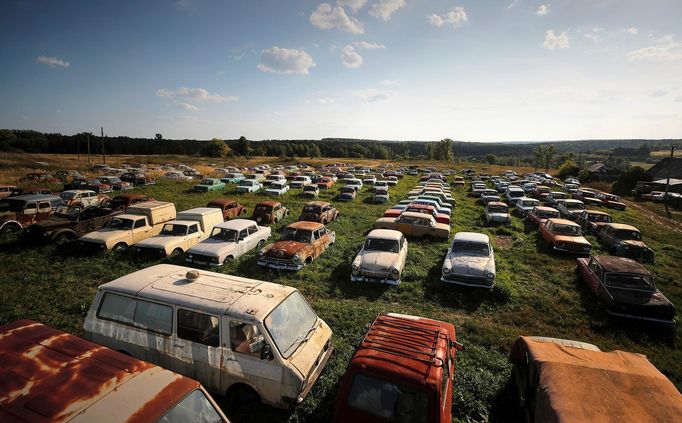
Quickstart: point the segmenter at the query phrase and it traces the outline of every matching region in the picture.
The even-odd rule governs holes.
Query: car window
[[[250,226],[248,229],[248,235],[250,235],[254,234],[258,232],[258,230],[257,226],[253,225],[255,226]]]
[[[111,293],[106,293],[103,299],[97,314],[99,318],[116,321],[122,323],[147,329],[169,335],[172,331],[172,308],[168,306]]]
[[[239,236],[239,240],[244,240],[249,234],[247,229],[244,229],[240,231]]]
[[[138,228],[145,227],[146,225],[146,220],[144,219],[138,219],[135,223],[134,228]]]
[[[204,393],[200,390],[195,390],[188,395],[168,412],[158,420],[158,423],[191,422],[198,422],[217,423],[222,421],[219,415]]]
[[[198,227],[199,226],[195,224],[188,226],[188,232],[186,233],[190,234],[197,233],[199,231]]]
[[[596,276],[600,281],[602,277],[602,269],[598,262],[596,260],[592,259],[589,264],[588,266],[590,269]]]
[[[177,335],[179,338],[213,347],[219,347],[219,319],[218,317],[183,309],[178,309],[177,316]]]
[[[230,322],[230,346],[232,351],[252,355],[259,355],[264,342],[264,338],[259,329],[256,325],[234,320]]]
[[[404,422],[425,423],[428,419],[428,397],[426,392],[410,388],[377,378],[360,374],[355,374],[347,402],[350,407],[392,422]]]

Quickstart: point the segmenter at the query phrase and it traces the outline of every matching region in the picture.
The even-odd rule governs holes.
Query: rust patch
[[[174,405],[180,401],[188,394],[199,387],[198,382],[188,378],[180,377],[169,384],[149,401],[147,402],[128,419],[128,423],[144,423],[158,420],[162,416],[171,409],[170,405]]]

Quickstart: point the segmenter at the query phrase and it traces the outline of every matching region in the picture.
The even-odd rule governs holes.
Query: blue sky
[[[682,133],[682,2],[675,0],[558,0],[450,1],[438,0],[220,1],[216,0],[60,1],[4,0],[0,5],[0,127],[30,129],[68,134],[105,128],[106,134],[151,137],[159,131],[167,138],[188,138],[313,139],[332,137],[408,140],[435,140],[447,137],[469,141],[552,140],[598,138],[679,138]]]

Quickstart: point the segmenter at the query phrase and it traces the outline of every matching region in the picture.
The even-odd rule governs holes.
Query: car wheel
[[[54,240],[55,244],[62,245],[66,244],[72,240],[75,239],[75,236],[71,234],[67,233],[63,233],[56,236]]]
[[[265,245],[265,240],[261,240],[257,242],[256,249],[260,250],[261,248],[262,250],[264,243]]]
[[[276,216],[273,220],[273,223],[278,223],[278,219]]]
[[[118,243],[113,247],[114,252],[115,251],[125,251],[127,248],[128,247],[126,243],[122,242]]]
[[[20,225],[13,223],[7,223],[0,231],[0,233],[7,234],[11,234],[19,232],[22,229]]]
[[[223,262],[223,265],[227,265],[233,262],[234,261],[234,257],[232,256],[227,256]]]
[[[183,253],[183,251],[181,248],[177,248],[173,250],[169,257],[173,258],[177,257]]]

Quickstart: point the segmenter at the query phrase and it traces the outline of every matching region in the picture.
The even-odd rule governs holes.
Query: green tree
[[[570,176],[577,177],[580,170],[577,164],[572,160],[570,159],[563,162],[563,163],[559,168],[557,174],[558,177],[563,180]]]
[[[618,178],[612,185],[611,189],[613,193],[620,195],[629,195],[635,187],[637,182],[643,179],[645,174],[645,170],[639,166],[635,166],[620,174]]]
[[[553,145],[549,145],[545,147],[544,155],[545,154],[544,160],[545,170],[547,172],[549,172],[550,166],[551,168],[553,158],[556,152],[556,147]]]
[[[241,155],[246,156],[250,156],[252,151],[250,141],[243,136],[241,136],[237,142],[237,152]]]
[[[491,165],[492,165],[496,164],[497,160],[497,157],[493,154],[487,154],[485,157],[486,162]]]
[[[203,154],[210,157],[223,157],[227,155],[229,151],[229,148],[223,140],[217,138],[213,138],[208,144],[204,150]]]

